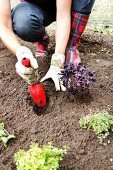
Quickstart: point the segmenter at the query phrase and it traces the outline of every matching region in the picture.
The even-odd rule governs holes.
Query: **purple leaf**
[[[79,88],[89,89],[87,88],[89,88],[89,84],[93,82],[95,82],[94,73],[92,72],[87,68],[85,68],[87,67],[81,64],[81,63],[77,65],[75,65],[71,63],[69,64],[65,64],[63,72],[62,70],[60,75],[61,77],[60,79],[62,80],[63,84],[67,89],[69,91],[73,93],[75,91]]]

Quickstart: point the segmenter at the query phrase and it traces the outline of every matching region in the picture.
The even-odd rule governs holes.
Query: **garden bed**
[[[97,33],[86,31],[82,37],[81,42],[79,49],[81,53],[82,62],[88,67],[95,71],[96,82],[90,86],[89,94],[81,94],[73,95],[68,92],[56,92],[52,81],[48,81],[44,83],[46,91],[47,99],[47,103],[46,107],[39,109],[33,102],[27,91],[27,84],[16,74],[15,69],[16,58],[7,50],[0,41],[0,121],[4,122],[6,127],[9,132],[16,135],[16,139],[12,139],[9,143],[7,150],[3,146],[0,142],[0,170],[15,170],[15,166],[13,157],[14,153],[21,149],[27,149],[32,141],[36,142],[41,146],[49,141],[53,142],[55,146],[60,147],[67,145],[69,146],[68,154],[64,158],[63,162],[61,164],[61,170],[108,170],[113,170],[113,133],[109,138],[110,142],[107,146],[103,146],[99,144],[98,140],[94,133],[88,130],[80,129],[79,122],[81,116],[90,112],[94,112],[98,110],[106,109],[109,113],[113,114],[113,37]],[[39,60],[39,67],[40,77],[43,77],[47,71],[49,67],[51,56],[54,51],[55,42],[54,39],[54,31],[49,30],[50,34],[50,38],[49,55],[43,62]],[[33,50],[35,49],[35,45],[34,48],[31,43],[27,43],[22,41],[22,45],[23,44],[29,47]]]

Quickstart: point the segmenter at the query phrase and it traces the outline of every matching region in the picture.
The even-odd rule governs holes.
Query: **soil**
[[[28,149],[30,144],[32,141],[36,142],[41,146],[49,141],[53,142],[55,146],[60,147],[67,145],[69,146],[68,153],[64,158],[61,164],[61,170],[113,170],[113,133],[107,138],[111,142],[106,146],[101,145],[98,140],[95,134],[89,130],[85,130],[81,129],[79,125],[79,121],[80,117],[91,112],[105,109],[111,114],[113,114],[113,37],[97,33],[94,33],[90,31],[86,31],[81,39],[81,43],[79,47],[79,50],[81,53],[82,62],[88,67],[95,71],[95,75],[96,81],[92,86],[91,84],[88,94],[81,94],[73,95],[68,92],[56,92],[54,85],[52,81],[46,81],[44,84],[46,92],[47,100],[47,105],[43,108],[39,108],[35,105],[27,91],[27,84],[16,74],[15,67],[16,59],[4,46],[0,41],[0,121],[4,122],[7,130],[11,133],[16,135],[16,139],[12,139],[9,143],[6,150],[0,142],[0,170],[15,170],[14,153],[21,149]],[[49,56],[42,61],[39,61],[39,65],[40,77],[44,76],[48,69],[50,64],[51,56],[54,51],[55,42],[54,37],[54,31],[48,30],[50,35]],[[22,44],[27,46],[33,50],[36,48],[30,43],[21,41]]]

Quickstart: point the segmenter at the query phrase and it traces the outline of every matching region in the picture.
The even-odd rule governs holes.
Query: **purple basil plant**
[[[93,82],[95,82],[94,73],[92,72],[82,64],[81,63],[77,65],[75,65],[71,63],[69,64],[65,64],[64,68],[65,69],[61,71],[60,78],[62,80],[63,84],[66,88],[66,89],[72,93],[73,93],[78,89],[87,89],[89,88],[89,84]]]

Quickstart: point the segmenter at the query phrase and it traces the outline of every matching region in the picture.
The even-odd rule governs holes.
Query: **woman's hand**
[[[61,91],[59,90],[63,91],[66,91],[66,89],[63,85],[61,80],[60,79],[60,74],[63,69],[65,58],[65,56],[61,54],[53,54],[52,56],[50,68],[49,69],[45,76],[41,79],[41,83],[42,82],[50,78],[52,79],[55,85],[56,91]]]
[[[15,66],[16,67],[16,71],[27,83],[31,85],[36,83],[37,81],[37,77],[36,72],[38,68],[38,64],[36,60],[33,56],[32,53],[27,47],[22,46],[17,50],[16,54],[18,61]],[[26,67],[22,64],[22,60],[26,58],[29,59],[30,63],[30,67]]]

